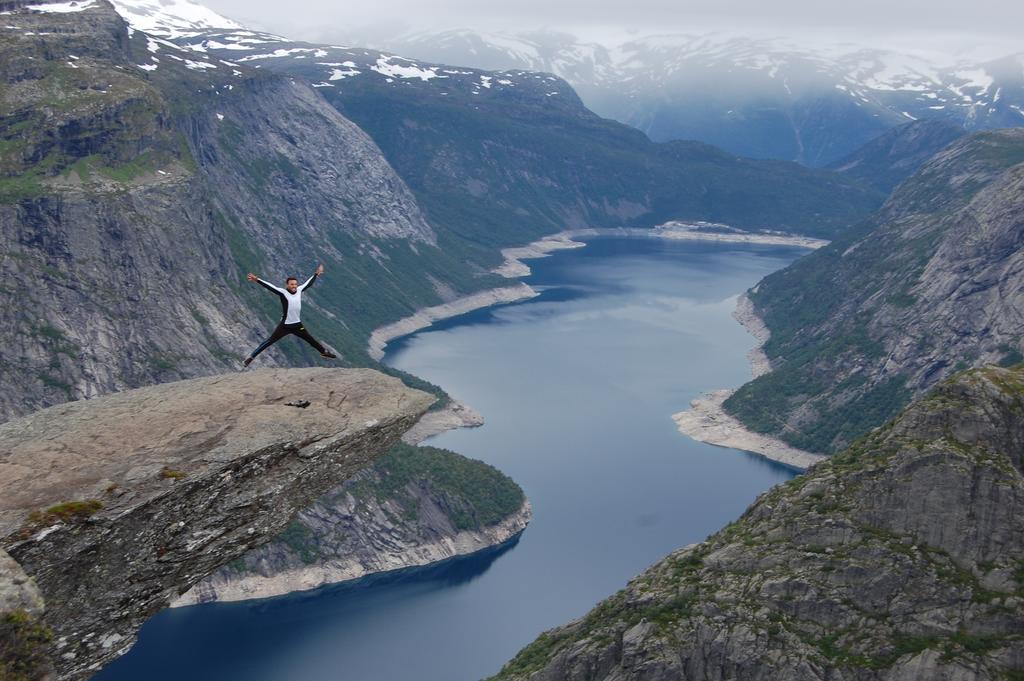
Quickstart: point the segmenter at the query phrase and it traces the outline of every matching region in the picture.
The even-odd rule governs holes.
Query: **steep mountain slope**
[[[521,71],[491,72],[419,62],[370,50],[302,43],[248,31],[213,29],[178,36],[174,41],[198,52],[300,77],[314,84],[328,101],[368,132],[413,191],[434,225],[451,230],[471,243],[492,247],[522,242],[559,229],[589,226],[649,226],[670,219],[708,219],[751,229],[783,229],[827,237],[876,206],[880,195],[854,181],[791,164],[741,159],[704,144],[689,142],[657,144],[629,127],[596,116],[584,107],[570,86],[555,76]]]
[[[852,447],[760,497],[737,521],[699,544],[675,552],[631,581],[627,587],[575,622],[545,633],[508,663],[496,679],[617,681],[715,679],[746,681],[774,679],[908,681],[915,679],[1000,680],[1019,678],[1024,671],[1024,511],[1024,369],[988,368],[961,374]]]
[[[788,159],[820,167],[848,154],[888,128],[913,119],[941,119],[970,130],[1024,125],[1024,53],[997,58],[963,59],[942,54],[875,49],[848,43],[810,45],[785,39],[718,33],[639,36],[618,44],[588,43],[566,33],[543,31],[516,33],[482,33],[464,29],[397,36],[374,46],[430,61],[462,64],[491,69],[525,69],[552,73],[566,79],[594,112],[640,128],[654,140],[696,139],[744,156]]]
[[[848,156],[830,165],[829,169],[857,179],[880,190],[888,193],[944,147],[966,134],[962,128],[943,120],[923,120],[903,124],[886,132]]]
[[[748,295],[772,334],[764,347],[773,370],[742,387],[723,405],[751,429],[774,435],[798,447],[821,452],[838,451],[856,437],[886,420],[908,401],[957,369],[987,363],[1011,363],[1021,360],[1024,345],[1024,129],[1013,129],[972,134],[947,147],[900,185],[876,216],[826,247],[763,279]]]
[[[438,448],[399,444],[371,466],[320,498],[314,505],[299,512],[280,536],[218,570],[181,596],[176,605],[223,600],[261,598],[362,577],[369,574],[428,564],[492,547],[520,534],[529,522],[531,512],[523,491],[515,482],[490,465]]]
[[[479,288],[490,280],[471,270],[455,248],[443,250],[408,189],[366,135],[301,82],[179,49],[170,43],[130,29],[105,0],[69,4],[11,3],[0,30],[0,234],[5,295],[19,302],[0,311],[0,380],[8,388],[0,398],[0,417],[26,413],[42,406],[144,384],[235,369],[239,358],[265,335],[277,316],[276,302],[243,281],[248,269],[270,279],[308,275],[320,260],[327,265],[327,276],[311,291],[303,316],[320,337],[344,353],[343,363],[366,363],[365,340],[372,328],[464,289]],[[281,343],[264,362],[306,363],[314,356],[296,344]]]
[[[456,233],[480,260],[492,262],[494,246],[521,242],[548,232],[576,226],[647,226],[672,218],[717,220],[748,228],[786,229],[828,235],[866,212],[881,197],[857,183],[829,175],[809,173],[794,165],[754,163],[693,142],[659,146],[627,127],[603,120],[584,108],[569,84],[554,76],[520,70],[493,72],[425,63],[373,50],[311,44],[245,29],[184,0],[165,7],[141,0],[117,0],[118,11],[139,29],[152,31],[198,53],[300,77],[317,87],[330,102],[369,133],[414,192],[437,230]]]

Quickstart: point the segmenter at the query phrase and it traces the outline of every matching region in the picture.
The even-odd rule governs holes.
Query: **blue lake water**
[[[701,540],[740,514],[759,493],[792,476],[793,471],[749,454],[702,444],[680,435],[670,417],[704,390],[738,385],[750,377],[745,354],[754,341],[731,317],[736,295],[803,253],[792,248],[602,237],[587,246],[529,262],[534,272],[526,281],[544,293],[532,301],[470,313],[391,344],[386,362],[432,381],[485,414],[485,426],[446,433],[429,442],[496,465],[522,485],[534,508],[534,520],[517,541],[490,551],[427,568],[409,570],[261,601],[203,605],[161,612],[146,624],[134,649],[95,677],[104,681],[171,680],[306,681],[474,681],[491,674],[542,631],[579,616],[671,550]]]

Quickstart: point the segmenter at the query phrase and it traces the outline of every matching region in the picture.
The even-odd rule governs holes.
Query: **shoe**
[[[243,361],[243,365],[244,367],[248,367],[253,360],[253,357],[246,357]]]
[[[336,359],[337,357],[338,356],[329,350],[322,353],[321,354],[322,357],[329,359]]]

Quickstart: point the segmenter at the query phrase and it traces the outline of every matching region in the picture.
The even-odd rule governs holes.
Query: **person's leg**
[[[266,349],[289,333],[289,332],[284,325],[279,323],[275,328],[271,335],[252,352],[249,357],[249,362]]]
[[[308,332],[303,325],[293,331],[294,334],[305,341],[318,351],[322,356],[334,356],[327,349]]]

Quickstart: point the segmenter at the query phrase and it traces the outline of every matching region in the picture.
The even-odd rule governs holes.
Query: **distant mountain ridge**
[[[794,160],[813,167],[829,165],[890,128],[912,120],[943,120],[967,130],[1024,126],[1024,50],[997,58],[955,56],[931,52],[872,48],[850,43],[808,45],[787,38],[717,33],[645,35],[614,44],[592,43],[558,31],[487,32],[458,29],[401,34],[371,42],[393,58],[397,54],[415,58],[402,60],[463,66],[485,71],[549,73],[568,82],[592,111],[640,129],[657,142],[678,139],[704,141],[741,156]],[[187,0],[163,4],[150,0],[117,0],[118,11],[140,28],[200,49],[204,30],[243,29],[235,22]],[[244,60],[245,51],[282,37],[250,31],[247,39],[226,42]],[[344,59],[324,78],[324,85],[352,74]],[[382,73],[397,66],[382,63]],[[306,59],[315,57],[315,50],[307,50]]]
[[[368,49],[312,44],[237,28],[199,28],[189,25],[165,29],[175,44],[211,58],[287,74],[310,82],[333,106],[368,132],[415,194],[433,224],[445,226],[468,244],[483,247],[478,256],[487,261],[497,247],[518,244],[567,227],[650,226],[671,219],[709,219],[748,229],[775,229],[827,236],[869,212],[883,197],[862,183],[785,164],[739,159],[705,144],[690,142],[654,143],[630,127],[600,118],[585,108],[571,86],[555,76],[519,70],[491,71],[429,63]],[[174,23],[169,19],[147,16],[143,25]]]
[[[1024,126],[1024,51],[997,59],[968,59],[910,51],[883,50],[851,44],[808,46],[791,40],[716,33],[639,36],[616,45],[584,42],[569,34],[551,31],[491,33],[463,29],[399,35],[377,46],[431,61],[462,64],[491,69],[526,69],[560,75],[576,89],[587,106],[599,114],[637,127],[655,140],[690,139],[705,141],[742,156],[792,159],[811,166],[824,166],[851,152],[890,127],[915,119],[944,119],[968,130]]]
[[[945,120],[932,119],[906,123],[896,127],[879,136],[851,154],[831,164],[828,168],[835,171],[860,180],[882,191],[890,192],[897,184],[911,175],[941,149],[967,133],[962,128]]]

